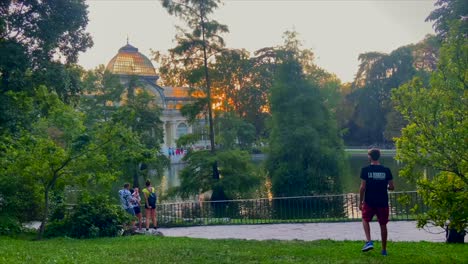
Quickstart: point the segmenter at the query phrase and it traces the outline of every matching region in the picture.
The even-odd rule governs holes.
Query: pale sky
[[[230,33],[223,35],[228,48],[244,48],[251,52],[264,47],[276,46],[282,44],[282,34],[287,30],[296,30],[305,47],[313,50],[316,57],[316,63],[328,71],[334,73],[344,82],[352,81],[358,66],[358,54],[366,52],[375,51],[388,53],[401,46],[419,42],[427,34],[434,33],[431,23],[423,21],[433,9],[434,0],[290,0],[226,0],[220,8],[215,11],[214,18],[229,27]],[[159,0],[87,0],[89,7],[89,23],[87,28],[94,40],[94,46],[79,57],[79,64],[89,70],[101,64],[107,65],[109,61],[126,42],[127,34],[132,45],[138,48],[140,52],[149,57],[151,49],[164,52],[175,46],[174,37],[176,33],[175,25],[184,25],[181,21],[169,15],[161,5]]]

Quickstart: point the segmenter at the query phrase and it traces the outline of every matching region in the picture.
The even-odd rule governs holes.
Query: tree
[[[56,92],[64,102],[72,103],[77,101],[77,96],[81,91],[80,80],[80,69],[72,64],[77,60],[79,52],[83,52],[93,44],[90,35],[84,30],[88,23],[87,6],[84,0],[44,1],[6,0],[0,2],[0,126],[3,133],[17,133],[20,128],[12,121],[16,119],[25,120],[30,120],[31,116],[21,116],[22,112],[13,112],[9,110],[18,107],[7,93],[11,91],[16,92],[23,92],[28,96],[32,96],[38,86],[45,85],[48,89]]]
[[[178,194],[184,198],[210,191],[213,191],[214,196],[216,191],[223,199],[217,199],[220,200],[246,198],[256,190],[260,182],[260,178],[254,173],[254,169],[250,159],[250,155],[246,152],[238,150],[220,150],[214,155],[207,150],[189,152],[184,159],[189,160],[186,167],[182,171],[180,175],[180,186],[171,191]],[[212,178],[213,170],[212,163],[218,162],[219,174],[219,179]]]
[[[24,50],[33,58],[33,65],[38,67],[43,60],[50,61],[54,56],[58,56],[67,62],[76,62],[79,52],[83,52],[93,44],[89,33],[85,33],[85,28],[88,22],[87,11],[87,6],[83,0],[75,1],[70,0],[62,1],[43,1],[35,0],[31,1],[17,0],[5,0],[0,5],[0,39],[9,42],[16,43],[28,49]]]
[[[450,27],[450,23],[455,20],[460,21],[461,25],[460,29],[462,34],[467,35],[468,33],[468,3],[463,0],[437,0],[435,4],[438,8],[432,11],[426,19],[426,21],[434,21],[433,27],[440,37],[445,38],[448,36],[449,31]]]
[[[87,11],[87,6],[83,0],[75,1],[70,0],[62,1],[41,1],[37,0],[29,1],[5,0],[0,5],[0,50],[6,54],[0,61],[1,83],[2,90],[23,89],[27,69],[35,73],[45,74],[44,69],[62,64],[53,61],[60,61],[68,64],[76,62],[79,52],[83,52],[93,44],[89,33],[84,32],[88,22]]]
[[[217,143],[221,148],[226,150],[239,148],[246,150],[251,146],[255,139],[255,127],[251,124],[245,121],[238,117],[232,112],[227,112],[219,115],[216,121],[219,125],[217,131],[218,136],[217,139]]]
[[[392,142],[393,136],[398,136],[400,130],[405,123],[401,116],[396,113],[391,101],[391,90],[403,84],[416,76],[420,76],[424,82],[428,82],[430,72],[434,70],[438,54],[438,49],[440,45],[440,41],[433,36],[427,35],[425,39],[416,44],[407,45],[400,47],[388,54],[376,52],[368,52],[359,55],[360,64],[354,81],[351,88],[351,93],[346,96],[343,100],[342,106],[347,106],[345,110],[352,110],[351,117],[341,126],[348,130],[344,138],[347,144],[368,145],[378,144],[386,145]]]
[[[136,76],[130,76],[127,82],[122,84],[119,77],[104,71],[103,66],[95,70],[87,72],[84,81],[88,91],[92,96],[83,97],[80,107],[87,115],[86,124],[89,126],[97,125],[104,122],[123,125],[134,134],[138,143],[133,147],[125,146],[126,152],[125,158],[121,168],[127,176],[131,176],[134,185],[139,186],[139,178],[150,171],[144,167],[154,169],[160,176],[168,165],[168,160],[160,151],[161,145],[163,141],[163,134],[162,121],[160,120],[161,110],[157,104],[155,97],[144,90],[144,83],[139,80]]]
[[[40,87],[35,97],[38,103],[38,109],[43,113],[37,122],[33,122],[31,131],[23,130],[20,138],[10,138],[8,146],[5,150],[4,155],[7,159],[2,160],[2,169],[0,174],[1,182],[7,180],[30,184],[33,191],[29,200],[40,193],[42,197],[38,201],[41,212],[41,226],[38,236],[42,239],[50,212],[50,200],[52,192],[63,191],[64,187],[72,185],[79,186],[90,184],[97,185],[105,185],[112,181],[117,173],[114,166],[119,162],[110,162],[110,156],[115,155],[113,161],[122,156],[121,146],[127,143],[132,147],[136,145],[133,134],[118,124],[98,126],[88,130],[83,123],[83,114],[60,101],[57,94],[47,92],[46,87]]]
[[[269,143],[269,153],[267,161],[267,168],[272,185],[272,190],[275,197],[280,197],[339,192],[340,188],[338,177],[343,171],[344,154],[342,144],[337,131],[335,121],[324,105],[318,86],[315,82],[307,78],[300,63],[295,58],[292,51],[283,61],[279,68],[274,85],[271,90],[270,105],[272,117],[272,125]]]
[[[202,65],[202,68],[195,67],[203,70],[202,74],[196,70],[192,74],[199,77],[203,76],[204,80],[204,90],[207,100],[207,106],[211,152],[215,153],[215,148],[212,101],[212,94],[208,63],[210,56],[219,52],[224,45],[224,41],[219,34],[227,32],[228,30],[227,26],[221,24],[214,20],[210,20],[208,16],[218,7],[220,0],[161,0],[162,4],[170,14],[181,18],[187,25],[191,32],[185,31],[177,37],[178,46],[173,49],[174,53],[185,56],[185,62],[189,64]]]
[[[464,233],[468,226],[468,208],[466,203],[468,188],[468,141],[464,140],[468,132],[468,104],[466,104],[468,87],[468,42],[464,34],[460,31],[461,23],[454,23],[453,27],[441,49],[438,70],[433,73],[429,87],[425,87],[424,83],[417,78],[395,90],[392,98],[396,104],[396,108],[409,123],[402,131],[402,136],[396,140],[397,146],[397,159],[403,162],[404,166],[400,175],[417,181],[419,190],[430,209],[418,222],[419,227],[431,223],[445,228],[449,231],[454,230]],[[415,169],[420,167],[435,169],[438,173],[433,179],[429,179]],[[452,241],[449,235],[448,241]]]

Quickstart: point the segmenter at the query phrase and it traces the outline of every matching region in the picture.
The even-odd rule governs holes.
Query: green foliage
[[[436,9],[432,11],[426,19],[426,21],[430,21],[434,22],[433,27],[440,37],[446,38],[448,36],[450,29],[450,25],[452,21],[459,21],[462,23],[461,26],[462,32],[465,36],[468,32],[468,21],[466,17],[468,13],[468,3],[463,0],[437,0],[435,3]]]
[[[18,43],[28,48],[28,52],[32,55],[35,60],[51,59],[55,55],[59,54],[69,62],[75,62],[79,52],[82,52],[92,45],[90,34],[85,32],[85,28],[88,22],[87,11],[87,6],[84,1],[71,1],[71,0],[55,2],[56,1],[19,1],[7,0],[2,3],[0,7],[0,34],[1,38]]]
[[[22,231],[22,227],[20,222],[19,222],[17,218],[4,214],[0,214],[0,236],[5,235],[12,235],[20,233]]]
[[[436,37],[429,35],[418,43],[400,47],[388,54],[377,52],[368,52],[359,55],[360,64],[350,91],[342,100],[338,115],[347,117],[341,120],[340,124],[342,128],[347,130],[343,140],[349,145],[384,145],[392,144],[393,137],[400,135],[401,128],[406,124],[402,116],[397,113],[391,100],[391,90],[407,82],[416,76],[420,77],[424,82],[428,82],[430,72],[435,70],[440,44]]]
[[[85,30],[88,20],[87,4],[83,1],[66,0],[62,1],[45,1],[5,0],[0,5],[0,100],[1,104],[0,115],[7,120],[19,117],[26,119],[22,112],[11,113],[2,105],[6,91],[25,92],[30,96],[34,94],[35,88],[41,85],[45,85],[51,90],[56,92],[62,100],[69,103],[76,102],[77,96],[81,91],[80,68],[72,64],[76,62],[79,54],[93,45],[91,37]],[[3,128],[5,123],[0,123]]]
[[[403,162],[404,167],[400,173],[401,176],[417,181],[421,192],[427,204],[432,206],[430,212],[422,218],[419,225],[423,225],[431,221],[442,227],[446,226],[460,230],[467,227],[468,218],[467,211],[460,208],[466,208],[466,194],[468,190],[468,153],[467,155],[468,141],[464,140],[468,132],[468,104],[466,104],[468,87],[468,42],[464,34],[460,32],[460,23],[455,23],[449,36],[440,51],[440,59],[437,71],[433,73],[429,87],[425,87],[423,82],[417,78],[393,91],[393,99],[396,104],[396,108],[409,123],[402,131],[402,136],[396,140],[397,146],[397,159]],[[415,172],[420,168],[428,168],[440,172],[431,180],[426,179],[423,174]]]
[[[185,147],[190,146],[194,144],[198,141],[200,140],[200,135],[191,133],[193,134],[187,134],[182,136],[177,139],[176,144],[177,142],[177,147]]]
[[[121,83],[120,78],[105,71],[103,66],[92,71],[87,72],[84,83],[89,91],[96,93],[91,97],[84,97],[79,107],[87,116],[85,123],[88,127],[93,127],[99,129],[103,127],[110,128],[116,128],[121,131],[117,143],[108,145],[107,156],[114,164],[118,164],[125,181],[132,181],[134,185],[138,186],[141,179],[145,179],[149,170],[140,170],[142,164],[149,168],[156,170],[159,176],[168,165],[168,159],[159,152],[163,141],[163,134],[162,121],[160,120],[161,110],[158,106],[157,95],[150,94],[144,88],[144,81],[134,76],[130,76],[125,82]]]
[[[274,197],[309,195],[324,193],[335,193],[340,191],[339,177],[344,168],[344,153],[342,143],[339,139],[335,121],[324,104],[317,84],[310,80],[303,74],[302,67],[295,59],[291,58],[280,66],[275,84],[272,88],[270,101],[272,117],[272,125],[267,163],[267,167],[271,180]]]
[[[458,230],[460,232],[468,229],[468,203],[465,202],[468,200],[468,190],[466,184],[453,174],[442,172],[432,180],[424,179],[419,180],[418,183],[419,192],[429,209],[425,214],[419,216],[418,223],[418,227],[423,227],[429,224],[434,224],[435,226],[446,227],[448,220],[450,223],[450,228]]]
[[[226,149],[234,149],[238,146],[242,149],[246,149],[251,146],[255,139],[255,128],[252,124],[248,123],[235,115],[235,114],[231,112],[226,112],[216,119],[217,127],[217,131],[216,131],[218,135],[216,143],[219,145],[219,148]]]
[[[90,184],[98,189],[108,187],[118,173],[118,169],[125,157],[126,151],[132,152],[134,148],[141,148],[140,144],[129,128],[124,127],[120,124],[101,123],[89,128],[84,126],[82,113],[63,103],[55,93],[49,93],[45,87],[40,87],[36,94],[37,108],[41,115],[38,121],[31,124],[31,131],[22,130],[21,137],[16,139],[12,138],[2,154],[7,158],[1,160],[3,168],[0,172],[0,185],[5,188],[5,198],[9,211],[15,215],[24,214],[24,208],[37,208],[42,212],[35,216],[41,218],[43,223],[47,222],[50,210],[50,196],[54,191],[59,192],[63,190],[65,186],[86,186]],[[13,193],[9,191],[12,187],[18,193]],[[41,228],[40,233],[45,231]]]
[[[212,190],[220,188],[224,190],[227,199],[243,198],[247,197],[259,186],[260,180],[254,172],[253,165],[250,160],[250,156],[247,152],[238,150],[224,150],[213,154],[209,151],[199,151],[189,152],[185,158],[187,164],[180,174],[180,186],[175,188],[174,192],[185,198]],[[213,178],[213,165],[217,162],[219,173],[219,179]]]
[[[101,195],[86,197],[82,198],[79,202],[73,209],[70,214],[68,214],[62,219],[56,219],[49,224],[46,235],[47,237],[60,236],[68,236],[76,238],[114,237],[119,235],[125,223],[129,222],[129,217],[121,207],[113,203],[108,197]]]
[[[228,32],[228,27],[218,22],[210,17],[218,7],[220,0],[161,0],[162,6],[167,10],[169,14],[176,16],[186,23],[186,28],[180,27],[180,34],[176,36],[177,46],[170,51],[171,61],[169,65],[169,69],[175,64],[177,69],[184,71],[180,75],[184,77],[183,84],[196,87],[206,100],[206,105],[204,108],[208,114],[209,132],[211,151],[215,153],[215,141],[213,115],[213,95],[211,82],[209,61],[211,56],[215,55],[224,48],[224,41],[220,34]],[[176,66],[182,64],[183,67]]]
[[[40,191],[34,186],[32,179],[21,177],[15,173],[12,173],[11,167],[12,158],[13,160],[16,152],[15,147],[15,142],[10,138],[4,137],[0,143],[0,214],[8,215],[10,217],[15,218],[22,222],[27,221],[36,220],[39,212],[41,210],[42,198]],[[28,206],[29,210],[24,210]]]

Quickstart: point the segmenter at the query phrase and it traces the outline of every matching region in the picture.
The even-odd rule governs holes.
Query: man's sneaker
[[[362,251],[365,252],[366,252],[373,249],[374,248],[373,243],[372,241],[369,241],[363,246]]]
[[[382,256],[387,256],[387,251],[386,250],[382,250],[381,253]]]

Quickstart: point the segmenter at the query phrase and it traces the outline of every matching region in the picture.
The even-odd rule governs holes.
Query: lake
[[[343,187],[343,193],[358,193],[360,184],[360,172],[361,168],[368,165],[369,163],[366,150],[360,150],[356,151],[347,151],[348,155],[347,162],[348,160],[348,171],[340,177]],[[394,177],[395,189],[397,191],[410,191],[415,190],[415,185],[409,183],[404,179],[399,177],[399,171],[401,167],[394,158],[394,151],[383,152],[380,160],[382,165],[390,168]],[[184,163],[178,163],[170,165],[172,166],[167,170],[162,179],[153,179],[162,190],[167,190],[168,188],[178,186],[180,183],[178,175],[184,167]],[[253,162],[260,165],[264,159],[264,155],[253,156]]]

